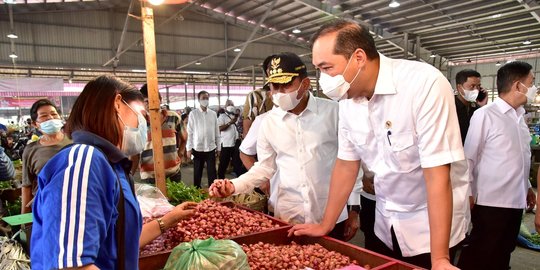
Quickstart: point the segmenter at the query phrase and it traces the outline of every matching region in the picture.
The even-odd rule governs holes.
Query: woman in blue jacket
[[[34,204],[34,222],[31,243],[31,261],[33,269],[138,269],[138,260],[139,248],[155,238],[168,228],[176,225],[180,219],[187,218],[193,214],[194,203],[186,203],[178,206],[162,218],[142,225],[142,219],[139,206],[133,191],[132,182],[129,176],[130,162],[127,157],[136,154],[143,150],[147,135],[143,97],[137,88],[112,76],[100,76],[88,83],[76,101],[65,127],[66,134],[72,138],[74,144],[63,149],[44,166],[38,177],[38,189]]]

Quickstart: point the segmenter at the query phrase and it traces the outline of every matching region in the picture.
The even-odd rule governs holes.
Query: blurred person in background
[[[189,157],[193,154],[194,170],[194,185],[200,188],[204,166],[206,164],[207,169],[208,185],[210,186],[217,177],[215,160],[221,150],[220,135],[216,114],[213,110],[209,109],[209,93],[206,91],[202,91],[198,93],[198,99],[200,107],[190,112],[187,127],[188,138],[186,144],[187,154]]]
[[[485,269],[502,270],[509,269],[511,255],[516,245],[524,209],[532,210],[537,202],[529,179],[531,156],[530,142],[531,138],[528,127],[524,119],[525,110],[523,106],[534,101],[537,91],[534,81],[534,72],[530,64],[519,61],[515,61],[502,66],[497,73],[497,87],[499,96],[494,102],[479,109],[472,116],[464,148],[469,167],[472,193],[474,204],[471,214],[473,228],[470,234],[468,245],[463,248],[458,267],[463,270]]]
[[[182,125],[180,116],[176,112],[169,110],[164,106],[160,106],[160,114],[162,138],[163,157],[163,161],[166,177],[173,181],[177,182],[181,181],[181,157],[185,149],[185,143],[182,134]],[[133,176],[138,168],[140,172],[140,180],[142,183],[155,184],[154,158],[153,147],[149,117],[149,113],[146,117],[148,134],[144,149],[140,154],[131,157],[133,165],[131,171]],[[148,90],[145,83],[140,90],[144,98],[145,106],[148,111]],[[158,92],[160,102],[162,102],[161,96]]]
[[[455,96],[455,102],[462,140],[463,145],[465,143],[465,139],[469,128],[471,118],[477,109],[487,104],[488,98],[487,91],[481,87],[481,75],[477,71],[470,69],[466,69],[458,72],[455,77],[457,94]]]
[[[225,104],[225,112],[218,117],[218,122],[221,138],[221,152],[219,162],[217,177],[221,179],[225,178],[226,171],[230,163],[232,162],[234,173],[238,176],[244,173],[245,171],[240,160],[238,148],[240,143],[240,137],[236,125],[239,116],[236,112],[236,109],[232,100],[227,100]]]
[[[33,104],[30,109],[31,123],[42,135],[38,140],[34,142],[30,141],[25,148],[22,157],[23,170],[22,171],[22,200],[21,213],[28,213],[32,211],[31,207],[31,203],[37,191],[38,185],[37,177],[39,173],[48,161],[65,146],[71,143],[71,140],[66,136],[62,130],[64,125],[63,121],[58,113],[56,105],[51,101],[47,99],[40,99]]]
[[[33,213],[33,229],[31,241],[31,261],[33,269],[138,269],[139,248],[161,235],[166,229],[175,226],[181,220],[189,217],[194,214],[195,203],[183,203],[162,217],[149,222],[143,225],[139,204],[134,193],[133,182],[129,174],[131,163],[128,157],[143,151],[146,140],[147,129],[143,96],[137,88],[112,76],[100,76],[89,82],[76,100],[65,127],[66,134],[73,139],[73,144],[64,148],[45,165],[38,176],[38,191],[35,198]]]
[[[274,106],[271,95],[269,86],[266,83],[261,89],[257,89],[252,91],[247,94],[245,103],[243,109],[243,113],[242,117],[243,123],[243,129],[242,138],[246,137],[252,124],[256,117],[262,114],[271,110]],[[267,77],[268,75],[267,68],[273,56],[274,55],[270,55],[264,60],[262,65],[263,71]]]

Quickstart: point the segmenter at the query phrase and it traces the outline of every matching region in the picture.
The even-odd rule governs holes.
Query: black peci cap
[[[273,56],[270,62],[268,69],[269,69],[267,83],[272,83],[285,84],[290,82],[294,77],[302,75],[307,77],[307,71],[306,66],[303,62],[298,55],[289,52],[285,52]]]

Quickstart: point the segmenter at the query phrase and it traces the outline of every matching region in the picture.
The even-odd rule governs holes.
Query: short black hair
[[[476,77],[480,78],[481,77],[480,73],[475,70],[469,69],[465,69],[460,71],[456,74],[455,81],[456,79],[456,85],[460,84],[461,85],[466,82],[469,77]]]
[[[325,24],[316,31],[313,35],[310,42],[311,46],[313,46],[314,42],[322,36],[332,33],[338,32],[335,45],[334,43],[334,54],[342,55],[349,59],[354,51],[359,48],[364,50],[369,60],[378,59],[379,55],[373,38],[367,28],[355,22],[342,19],[335,19]]]
[[[209,96],[209,93],[207,91],[203,90],[204,91],[200,91],[198,94],[198,100],[200,100],[201,96],[204,94],[208,94]]]
[[[514,82],[519,81],[527,77],[532,69],[531,65],[525,62],[519,61],[514,61],[509,63],[508,63],[501,67],[497,72],[497,88],[499,95],[502,93],[506,93],[510,91],[511,87]]]
[[[30,115],[33,122],[36,122],[38,117],[37,112],[38,111],[40,107],[47,106],[53,106],[58,113],[58,109],[57,107],[53,102],[48,99],[40,99],[34,103],[33,104],[30,109]]]
[[[142,94],[144,98],[144,99],[148,99],[148,91],[147,84],[144,84],[140,89],[140,91]],[[162,99],[161,94],[158,91],[158,95],[161,102]]]

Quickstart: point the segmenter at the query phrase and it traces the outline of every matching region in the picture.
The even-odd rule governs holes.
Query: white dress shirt
[[[526,208],[526,199],[527,191],[530,186],[529,175],[531,151],[530,146],[531,139],[528,127],[523,118],[525,111],[521,106],[516,110],[502,99],[498,98],[493,102],[479,109],[472,116],[465,143],[465,152],[469,165],[472,183],[472,193],[476,198],[476,203],[485,206],[521,209]]]
[[[236,124],[235,124],[228,126],[225,130],[221,131],[220,130],[221,138],[221,142],[223,147],[234,147],[235,145],[236,140],[238,137],[238,133],[236,128]],[[231,122],[234,117],[235,116],[231,116],[226,113],[222,113],[218,118],[218,127],[224,125],[225,125],[230,122]]]
[[[261,123],[257,140],[257,155],[259,160],[249,171],[233,181],[237,193],[243,193],[261,184],[264,179],[271,179],[270,185],[276,199],[273,206],[275,216],[287,222],[294,223],[317,223],[321,222],[327,202],[331,175],[337,154],[338,104],[334,101],[316,98],[310,94],[306,109],[298,115],[283,111],[279,108],[272,109]],[[344,221],[348,217],[345,207],[339,217],[338,222]],[[357,193],[353,196],[359,197],[359,193]]]
[[[243,140],[239,148],[241,152],[242,152],[247,155],[253,156],[257,154],[257,140],[259,128],[262,121],[268,114],[268,112],[266,112],[262,114],[257,116],[253,122],[246,136]]]
[[[391,59],[380,54],[380,68],[373,96],[369,101],[365,98],[340,100],[339,152],[337,157],[343,160],[362,160],[375,175],[374,182],[376,193],[376,210],[375,233],[388,247],[392,248],[391,227],[393,227],[403,255],[412,256],[430,252],[430,231],[427,204],[427,194],[423,169],[453,163],[464,159],[464,155],[456,111],[451,87],[447,80],[440,72],[430,65],[414,61]],[[450,246],[454,246],[464,239],[469,217],[469,213],[467,201],[468,177],[466,170],[459,172],[452,172],[453,212]]]
[[[188,136],[186,145],[186,149],[189,151],[193,149],[199,152],[209,152],[214,150],[221,151],[220,134],[217,122],[217,114],[213,111],[209,109],[203,111],[199,108],[198,108],[190,112],[188,119],[187,130]]]

